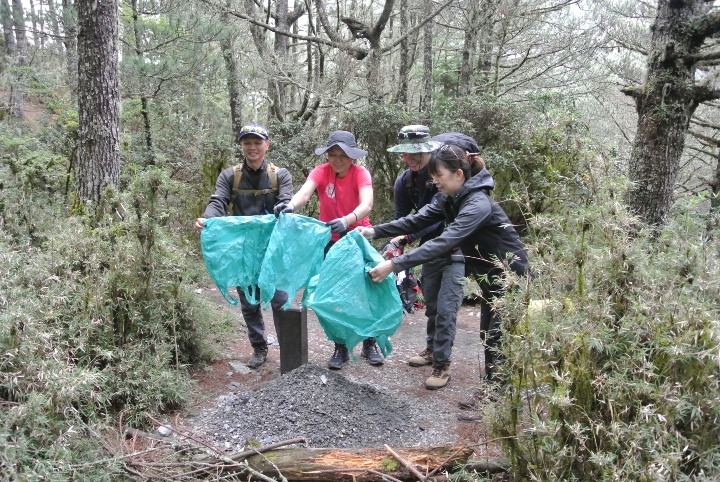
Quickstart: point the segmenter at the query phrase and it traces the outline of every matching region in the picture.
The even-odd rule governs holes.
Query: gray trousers
[[[449,364],[456,331],[457,315],[463,300],[464,290],[465,264],[461,254],[452,254],[432,260],[422,265],[421,284],[426,307],[425,313],[427,317],[426,332],[426,348],[433,351],[433,366],[437,367]]]
[[[242,290],[238,288],[237,291],[239,295],[242,315],[248,330],[248,336],[251,344],[254,348],[267,346],[267,340],[265,336],[265,326],[262,315],[261,304],[254,305],[249,302]],[[278,324],[279,320],[276,314],[288,300],[288,295],[286,292],[277,290],[270,302],[273,313],[273,320],[276,332],[279,333]],[[254,294],[258,299],[260,295],[260,291],[258,287],[254,287]]]

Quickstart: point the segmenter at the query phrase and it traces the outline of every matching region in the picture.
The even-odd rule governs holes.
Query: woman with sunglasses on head
[[[358,227],[358,231],[368,239],[387,237],[407,232],[416,232],[439,221],[445,224],[443,233],[410,252],[380,263],[368,273],[374,281],[380,282],[392,272],[398,272],[441,256],[464,257],[466,275],[472,275],[478,281],[483,293],[481,304],[481,331],[485,344],[485,378],[490,381],[498,381],[496,369],[497,356],[500,340],[500,321],[491,305],[493,299],[503,294],[501,279],[505,270],[498,266],[498,259],[518,275],[524,275],[528,270],[528,257],[522,241],[503,210],[489,195],[495,184],[490,174],[484,167],[473,177],[466,150],[456,146],[446,145],[433,152],[429,165],[429,172],[439,192],[434,203],[428,204],[417,213],[391,222],[372,227]],[[449,361],[441,366],[434,365],[434,376],[450,379]],[[470,408],[469,404],[474,399],[476,404],[481,395],[476,391],[468,402],[461,402],[461,408]],[[461,307],[458,301],[457,310]]]
[[[315,167],[310,173],[306,181],[290,201],[276,205],[274,211],[277,216],[283,213],[291,213],[307,204],[313,194],[317,191],[319,206],[319,219],[331,228],[332,234],[330,242],[325,249],[325,254],[334,243],[349,230],[359,226],[371,226],[368,215],[372,208],[374,199],[371,175],[366,168],[355,163],[357,159],[366,155],[367,151],[357,147],[354,135],[347,131],[338,130],[331,133],[326,143],[315,150],[317,156],[327,155],[327,161]],[[369,338],[364,340],[361,355],[370,365],[377,366],[384,364],[384,360],[374,339]],[[336,344],[333,354],[328,362],[328,369],[340,370],[349,359],[349,351],[344,344]]]

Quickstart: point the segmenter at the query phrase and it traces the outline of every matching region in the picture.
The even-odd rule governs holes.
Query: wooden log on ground
[[[270,451],[263,454],[249,457],[246,460],[251,468],[264,475],[272,477],[281,474],[290,482],[301,481],[331,481],[382,482],[384,474],[401,481],[413,481],[418,479],[383,448],[346,449],[289,448]],[[459,446],[441,446],[435,447],[399,448],[394,450],[402,459],[411,464],[422,474],[427,474],[436,469],[452,471],[456,465],[464,465],[473,453],[473,448]],[[226,471],[239,469],[225,468]]]

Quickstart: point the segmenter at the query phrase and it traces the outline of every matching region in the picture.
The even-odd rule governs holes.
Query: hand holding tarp
[[[280,202],[275,206],[273,210],[276,217],[278,217],[282,213],[293,213],[295,208],[293,204],[288,202]]]
[[[330,228],[333,233],[340,234],[347,232],[348,226],[348,221],[343,217],[341,217],[327,222],[326,225]]]

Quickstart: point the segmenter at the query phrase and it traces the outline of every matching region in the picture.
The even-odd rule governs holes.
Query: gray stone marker
[[[280,350],[280,369],[282,375],[308,363],[308,357],[307,309],[295,306],[292,306],[288,309],[279,311],[278,341]]]

